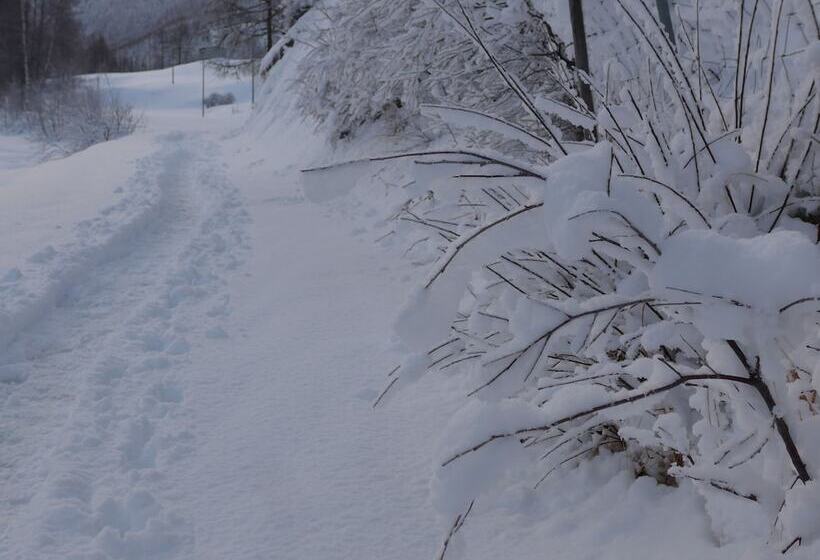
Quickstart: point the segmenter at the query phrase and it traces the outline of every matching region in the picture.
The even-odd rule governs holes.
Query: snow
[[[154,131],[161,130],[177,130],[183,120],[187,127],[196,127],[205,124],[201,116],[203,65],[199,61],[173,67],[173,85],[171,68],[135,73],[116,73],[85,76],[88,82],[117,97],[124,103],[132,105],[145,116],[147,126]],[[251,102],[253,84],[250,76],[221,75],[213,65],[205,64],[205,98],[212,93],[232,94],[236,101],[234,105],[216,107],[206,110],[206,119],[232,119],[237,127],[247,115],[247,105]],[[258,78],[254,87],[259,88],[260,84]]]
[[[299,170],[325,149],[324,141],[291,114],[271,116],[276,127],[261,140],[235,134],[248,109],[209,112],[205,120],[159,73],[116,76],[111,81],[123,97],[146,111],[147,125],[139,134],[39,166],[3,173],[2,206],[4,283],[26,284],[2,303],[38,304],[38,314],[3,324],[16,341],[3,340],[0,389],[3,453],[0,548],[2,558],[265,558],[390,557],[412,559],[435,554],[439,535],[426,490],[433,468],[424,449],[443,420],[438,414],[419,418],[412,397],[385,411],[373,411],[371,401],[397,356],[384,353],[390,323],[400,304],[395,287],[408,284],[393,257],[383,255],[346,220],[305,199]],[[47,298],[29,285],[31,277],[57,285]],[[287,93],[285,80],[271,95]]]
[[[735,239],[710,231],[690,231],[668,239],[661,247],[663,253],[650,281],[653,287],[661,291],[684,293],[706,301],[718,298],[725,303],[714,308],[707,306],[695,310],[697,321],[705,335],[717,338],[730,339],[747,337],[756,311],[759,320],[777,320],[782,309],[804,298],[820,298],[820,248],[803,235],[795,232],[782,231],[747,239]]]
[[[133,225],[147,220],[158,202],[155,192],[130,179],[135,173],[135,158],[146,157],[152,147],[145,137],[137,136],[96,146],[74,157],[9,171],[0,171],[0,236],[3,240],[3,250],[0,254],[0,272],[5,280],[0,286],[0,317],[4,318],[0,328],[0,343],[5,343],[30,322],[37,319],[70,283],[79,281],[93,264],[116,253]]]
[[[0,171],[30,166],[37,163],[40,157],[40,149],[38,145],[20,134],[10,134],[0,132]]]
[[[741,542],[727,538],[745,523],[750,533],[759,522],[729,496],[707,500],[687,478],[676,489],[632,473],[630,460],[606,450],[533,486],[545,473],[517,438],[504,438],[442,469],[445,459],[493,434],[539,424],[571,412],[580,404],[607,402],[608,394],[602,387],[572,386],[557,389],[566,399],[552,407],[529,407],[492,395],[463,402],[475,381],[424,370],[420,356],[406,358],[407,346],[441,341],[455,310],[465,307],[463,285],[483,282],[474,265],[518,245],[523,235],[539,246],[548,236],[564,255],[581,256],[584,224],[569,218],[602,204],[609,165],[609,148],[599,146],[549,168],[543,208],[463,248],[431,292],[418,291],[431,267],[414,265],[388,244],[375,244],[398,197],[372,189],[383,174],[409,178],[396,163],[357,164],[337,173],[304,174],[304,168],[403,148],[375,133],[333,150],[320,131],[297,115],[294,79],[305,48],[297,44],[270,71],[255,112],[250,112],[248,82],[207,74],[210,89],[236,95],[238,104],[199,113],[200,64],[177,67],[173,86],[169,70],[101,77],[99,82],[145,113],[145,126],[137,134],[41,165],[17,139],[0,142],[0,147],[0,303],[0,558],[28,559],[403,559],[434,558],[452,519],[477,499],[447,558],[637,558],[704,559],[763,558],[764,531]],[[652,272],[623,282],[622,292],[669,285],[759,303],[770,315],[793,299],[817,294],[817,248],[792,231],[746,239],[695,229],[664,239],[663,220],[625,179],[611,185],[626,194],[613,204],[661,244]],[[815,554],[817,488],[796,489],[782,515],[807,544],[794,558]],[[537,336],[558,314],[530,306],[517,309],[512,328],[520,337]],[[401,363],[421,378],[373,408],[388,373]],[[674,379],[668,370],[648,359],[638,365],[653,369],[644,389]],[[674,435],[677,420],[660,414],[655,425],[629,427],[636,440],[659,425]],[[648,348],[661,345],[672,329],[659,323],[642,334]],[[716,344],[708,356],[721,368],[732,356]],[[712,293],[725,277],[735,278],[730,293]],[[419,191],[437,177],[416,175]],[[710,275],[691,273],[706,261]],[[784,289],[771,299],[772,282]],[[610,302],[628,293],[603,295]]]

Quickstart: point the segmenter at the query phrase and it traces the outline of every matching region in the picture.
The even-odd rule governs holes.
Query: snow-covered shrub
[[[46,81],[31,93],[28,109],[23,116],[31,135],[51,148],[66,154],[74,153],[95,144],[115,139],[132,133],[140,126],[141,118],[130,105],[121,102],[115,94],[101,89],[83,81],[72,79]]]
[[[204,103],[206,108],[211,108],[216,106],[229,105],[235,103],[235,96],[231,93],[224,94],[216,92],[213,92],[205,98]]]
[[[496,228],[543,209],[542,237],[527,237],[473,275],[446,339],[405,364],[387,385],[390,390],[427,369],[463,375],[471,398],[447,431],[448,449],[436,484],[444,510],[462,513],[511,472],[530,472],[534,485],[557,469],[599,455],[626,450],[637,474],[649,474],[668,484],[691,479],[703,494],[715,533],[721,542],[762,535],[772,546],[793,550],[820,537],[815,479],[820,473],[817,396],[820,380],[820,239],[816,149],[820,108],[817,79],[820,62],[820,30],[812,3],[802,0],[699,2],[697,13],[677,12],[680,33],[676,46],[668,39],[647,0],[617,0],[600,7],[641,41],[639,51],[628,63],[608,62],[603,77],[593,76],[597,115],[587,115],[569,80],[564,84],[575,125],[586,127],[597,142],[570,146],[561,137],[542,140],[559,160],[551,165],[461,148],[414,153],[414,160],[439,170],[435,182],[472,177],[476,190],[490,186],[529,193],[497,218],[469,230],[449,231],[449,244],[431,272],[416,307],[403,317],[417,328],[439,284],[475,240],[494,235]],[[455,109],[439,110],[449,123],[521,136],[523,127]],[[618,34],[604,33],[592,41],[593,52],[619,53]],[[452,12],[474,43],[484,42],[465,12]],[[554,109],[522,91],[531,114]],[[516,73],[498,59],[499,72]]]
[[[403,130],[423,102],[446,102],[484,109],[505,117],[516,116],[525,127],[531,119],[514,100],[515,96],[488,62],[481,50],[443,10],[456,11],[460,7],[452,0],[432,1],[353,0],[322,7],[309,42],[313,48],[306,61],[301,83],[300,109],[306,114],[327,124],[336,136],[346,137],[365,123],[385,119],[395,131]],[[556,85],[550,74],[553,68],[552,59],[544,54],[556,52],[550,45],[554,35],[528,1],[489,0],[469,7],[472,17],[481,23],[481,35],[507,67],[515,71],[528,91],[538,97],[555,95]]]

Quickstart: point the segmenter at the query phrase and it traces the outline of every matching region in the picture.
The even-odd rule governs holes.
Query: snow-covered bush
[[[74,153],[95,144],[115,139],[132,133],[140,126],[141,118],[130,105],[122,103],[116,95],[80,80],[66,79],[45,82],[31,92],[27,110],[23,115],[23,119],[30,134],[50,148],[65,154]]]
[[[235,103],[235,96],[231,93],[224,94],[216,92],[214,92],[207,96],[204,101],[205,107],[210,108],[217,106],[228,105]]]
[[[327,124],[336,136],[346,137],[368,122],[385,119],[394,131],[403,130],[424,102],[446,102],[484,109],[505,117],[516,116],[523,126],[528,126],[531,119],[514,100],[514,95],[482,53],[481,47],[471,40],[445,12],[459,10],[458,3],[451,0],[434,1],[353,0],[316,8],[325,17],[317,19],[310,42],[313,48],[306,61],[301,83],[300,109],[306,114]],[[472,18],[481,22],[480,33],[506,66],[515,71],[528,91],[537,97],[554,95],[557,86],[550,74],[553,67],[549,53],[557,52],[550,44],[554,35],[528,1],[489,0],[469,7]]]
[[[414,310],[403,317],[417,328],[430,308],[424,305],[470,244],[541,208],[544,230],[540,238],[528,237],[474,274],[445,340],[406,363],[387,385],[390,390],[426,371],[441,370],[463,376],[471,397],[448,431],[449,448],[436,482],[444,511],[463,512],[510,473],[530,472],[534,486],[557,469],[602,454],[625,451],[638,474],[648,474],[669,485],[691,479],[703,495],[719,541],[762,537],[773,546],[791,551],[820,537],[815,479],[820,473],[817,396],[820,380],[820,204],[816,156],[820,103],[817,92],[820,63],[820,29],[812,2],[801,0],[726,2],[702,0],[692,10],[678,9],[677,44],[671,43],[647,0],[618,0],[597,6],[640,41],[630,60],[602,63],[603,75],[590,77],[598,114],[588,116],[569,79],[562,83],[569,106],[559,110],[597,141],[570,145],[545,121],[540,140],[558,161],[549,165],[460,147],[412,154],[426,170],[427,182],[471,178],[476,190],[492,187],[527,191],[517,206],[471,230],[449,231],[449,245],[431,272]],[[467,10],[444,15],[457,20],[466,36],[496,60],[489,60],[535,119],[555,108],[526,89],[472,21],[474,13]],[[521,136],[526,128],[486,115],[439,107],[435,110],[451,125]],[[620,53],[620,31],[594,35],[592,53]],[[557,52],[545,58],[564,68],[552,76],[571,77],[572,69]],[[412,14],[396,9],[390,14],[407,22]],[[387,24],[370,14],[370,26]]]

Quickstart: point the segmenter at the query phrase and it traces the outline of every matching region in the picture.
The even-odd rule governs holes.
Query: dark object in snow
[[[231,93],[223,94],[214,92],[209,95],[204,101],[205,107],[209,108],[217,106],[234,104],[235,100],[235,96]]]

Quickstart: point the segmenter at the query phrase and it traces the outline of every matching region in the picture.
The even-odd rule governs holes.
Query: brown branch
[[[481,227],[466,235],[461,236],[455,243],[451,251],[444,261],[431,276],[424,286],[425,289],[430,288],[435,281],[445,270],[455,257],[467,244],[486,231],[519,215],[533,209],[544,206],[542,202],[527,205],[507,214],[500,218]]]
[[[397,159],[417,157],[439,155],[460,155],[474,157],[496,165],[513,169],[526,176],[546,180],[545,176],[530,169],[525,168],[512,162],[506,161],[501,159],[497,156],[492,156],[473,151],[460,149],[458,150],[437,150],[414,152],[370,157],[331,164],[300,170],[304,173],[323,171],[354,164],[361,163],[368,163],[393,160]]]
[[[519,429],[509,432],[493,435],[470,448],[459,452],[448,459],[442,464],[442,468],[468,454],[474,452],[499,439],[504,439],[519,436],[533,432],[542,432],[559,426],[571,421],[612,408],[626,404],[630,404],[671,390],[686,383],[699,380],[708,381],[725,381],[745,384],[751,386],[755,386],[750,378],[724,374],[710,374],[693,374],[681,376],[673,382],[626,397],[591,407],[556,420],[548,424],[532,427]]]
[[[625,174],[621,174],[619,177],[639,179],[651,182],[664,188],[681,200],[694,211],[708,228],[711,229],[712,227],[709,221],[697,207],[690,200],[670,186],[663,183],[655,179],[646,176]]]
[[[619,211],[608,209],[599,209],[597,210],[590,210],[570,217],[568,220],[572,220],[587,215],[597,213],[610,213],[621,218],[632,231],[641,239],[647,243],[655,252],[659,257],[662,253],[658,246],[652,241],[640,230],[624,215]]]
[[[502,254],[501,258],[517,267],[518,267],[543,281],[543,282],[568,298],[571,297],[571,294],[546,278],[542,275],[515,260],[508,257]]]
[[[440,110],[444,110],[456,112],[462,112],[475,115],[484,118],[488,119],[510,128],[548,147],[553,147],[545,139],[513,123],[489,114],[479,111],[467,108],[455,106],[450,106],[434,104],[423,104],[420,108],[430,108]]]
[[[774,420],[774,423],[797,474],[799,479],[805,483],[811,480],[807,467],[791,435],[788,425],[783,417],[776,412],[776,403],[770,390],[760,372],[759,362],[753,367],[736,341],[728,339],[727,343],[749,375],[748,384],[755,388],[763,400]]]
[[[515,365],[530,350],[540,343],[544,343],[533,365],[533,369],[538,362],[549,341],[556,333],[569,324],[578,319],[591,315],[596,315],[603,312],[620,309],[653,301],[652,299],[642,299],[640,300],[633,300],[619,304],[615,304],[596,309],[586,311],[573,315],[567,314],[567,318],[525,346],[522,350],[511,353],[503,358],[516,356],[510,363],[498,372],[489,380],[469,393],[468,396],[472,396],[492,384]],[[499,359],[489,362],[493,363]]]
[[[469,505],[465,513],[457,515],[451,528],[442,546],[442,548],[436,560],[444,560],[448,547],[453,536],[461,529],[474,506],[475,500],[472,500]]]
[[[820,297],[814,297],[808,296],[810,297],[805,297],[794,301],[780,308],[778,312],[782,313],[795,306],[810,302],[820,302]]]
[[[399,377],[394,377],[391,381],[380,394],[377,398],[372,404],[372,408],[377,408],[380,403],[390,390],[395,384],[399,379]]]
[[[773,82],[775,71],[777,44],[779,38],[781,17],[783,8],[784,0],[780,0],[774,25],[774,36],[772,40],[772,47],[770,55],[770,63],[768,79],[768,83],[765,100],[765,107],[756,157],[755,168],[756,173],[759,171],[769,117],[772,98]]]

